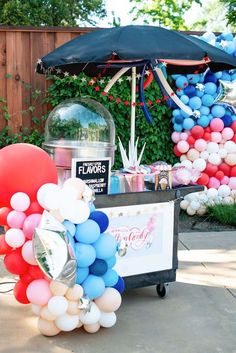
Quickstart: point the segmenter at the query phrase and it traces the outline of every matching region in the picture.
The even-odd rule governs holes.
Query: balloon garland
[[[93,192],[82,180],[75,178],[69,178],[61,188],[55,182],[56,167],[46,153],[39,148],[28,144],[16,144],[3,148],[0,152],[0,179],[4,180],[8,177],[6,193],[0,193],[0,203],[5,206],[0,208],[0,223],[5,229],[5,234],[0,235],[0,255],[4,255],[4,264],[7,271],[20,277],[14,286],[14,295],[17,301],[23,304],[31,304],[33,312],[38,316],[38,329],[43,335],[50,336],[56,335],[61,331],[70,331],[80,327],[90,333],[97,332],[101,327],[110,328],[116,323],[116,316],[115,312],[121,305],[121,294],[124,290],[124,281],[113,268],[116,262],[117,243],[114,237],[106,232],[109,224],[109,220],[106,214],[95,209],[93,202]],[[14,176],[18,173],[18,163],[14,164],[16,158],[22,168],[19,172],[19,178],[12,178],[9,174],[9,169],[3,169],[2,165],[9,167]],[[40,169],[43,163],[47,164],[46,177],[43,173],[39,178]],[[34,170],[28,170],[28,161],[35,160]]]

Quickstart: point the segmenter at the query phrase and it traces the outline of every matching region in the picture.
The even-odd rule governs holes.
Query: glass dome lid
[[[88,97],[79,97],[77,98],[69,99],[62,102],[51,111],[47,119],[45,127],[45,140],[44,145],[53,146],[69,147],[76,146],[86,146],[90,145],[99,147],[100,145],[113,146],[115,145],[115,127],[113,119],[109,111],[100,103]]]

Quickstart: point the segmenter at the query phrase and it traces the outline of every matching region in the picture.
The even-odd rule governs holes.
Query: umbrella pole
[[[135,105],[136,101],[136,67],[132,67],[132,77],[131,96],[131,134],[130,141],[131,149],[132,159],[134,158],[135,142],[135,119],[136,109]]]

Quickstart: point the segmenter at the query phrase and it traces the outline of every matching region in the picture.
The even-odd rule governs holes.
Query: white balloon
[[[17,248],[21,247],[24,244],[25,240],[25,236],[22,230],[17,228],[11,228],[7,230],[5,234],[5,240],[6,242],[10,247]]]
[[[227,156],[228,152],[225,148],[220,148],[218,153],[221,158],[225,158]]]
[[[196,211],[194,210],[189,206],[186,211],[187,211],[187,214],[191,216],[195,215]]]
[[[224,197],[226,197],[230,195],[231,190],[229,186],[227,185],[220,185],[219,190],[218,188],[218,192],[219,196]]]
[[[99,321],[101,314],[101,312],[97,305],[94,303],[92,303],[90,311],[86,313],[82,312],[79,316],[79,318],[82,323],[87,325],[94,324]]]
[[[209,188],[207,191],[207,195],[208,199],[214,199],[217,195],[218,197],[218,193],[217,189],[213,188]]]
[[[205,160],[207,160],[209,157],[209,153],[206,151],[204,151],[200,153],[200,158],[201,158]]]
[[[90,210],[88,204],[81,200],[74,200],[76,201],[66,202],[60,206],[60,212],[63,217],[73,223],[78,224],[85,222],[89,217],[90,213]]]
[[[192,168],[192,162],[190,160],[186,159],[187,160],[183,160],[181,163],[181,166],[183,166],[190,169]]]
[[[200,203],[204,204],[205,203],[207,202],[208,198],[206,194],[207,193],[204,193],[199,195],[199,199]]]
[[[101,316],[100,317],[99,322],[102,327],[109,328],[115,325],[116,321],[117,321],[116,314],[113,312],[108,313],[106,312],[101,312]]]
[[[199,201],[197,201],[193,200],[192,202],[191,200],[190,207],[191,209],[195,211],[197,211],[200,207],[201,206]]]
[[[211,164],[218,165],[221,163],[221,158],[219,154],[217,153],[211,153],[209,156],[208,160]]]
[[[185,199],[181,201],[180,204],[180,208],[184,210],[186,210],[189,205],[189,201]]]
[[[186,194],[185,199],[188,200],[190,202],[194,200],[196,200],[197,202],[198,198],[198,193],[191,193],[187,195]]]
[[[60,187],[56,184],[52,183],[47,183],[43,185],[39,188],[39,189],[37,193],[37,199],[39,204],[44,208],[46,206],[44,201],[45,197],[49,194],[53,195],[53,194],[58,192],[60,191]]]
[[[226,156],[225,161],[226,163],[231,166],[235,166],[236,164],[236,153],[230,153]]]
[[[181,162],[187,160],[187,156],[184,154],[180,156],[180,160]]]
[[[50,298],[48,302],[48,309],[51,314],[56,316],[60,316],[64,314],[67,310],[68,306],[68,302],[66,298],[63,296],[54,296]]]
[[[56,318],[55,323],[56,325],[60,330],[68,332],[73,330],[78,327],[79,321],[79,316],[77,315],[70,315],[66,313]]]
[[[23,259],[28,263],[32,265],[38,265],[34,255],[33,247],[33,243],[32,240],[27,240],[22,247],[22,251],[21,251]]]
[[[222,203],[227,205],[234,204],[234,200],[233,197],[229,196],[225,197],[224,196]]]
[[[208,209],[204,206],[202,206],[197,210],[197,214],[201,216],[205,214],[206,214],[207,210]]]
[[[44,195],[44,199],[43,200],[44,204],[44,208],[50,211],[51,210],[58,210],[58,209],[60,205],[63,201],[63,196],[59,187],[58,188],[58,189],[48,191],[46,195]]]
[[[198,158],[200,159],[196,159],[193,163],[193,168],[198,169],[196,170],[203,171],[206,167],[206,161],[204,159]]]
[[[21,192],[16,192],[18,193],[13,194],[10,200],[11,207],[15,210],[18,211],[25,211],[29,208],[30,204],[30,200],[29,196],[25,193]]]
[[[217,153],[219,150],[219,145],[217,143],[213,142],[209,142],[207,146],[207,151],[210,153]]]
[[[226,143],[225,141],[224,148],[228,153],[232,153],[236,152],[236,146],[235,142],[231,141],[227,141]]]
[[[33,313],[38,316],[40,315],[40,313],[42,306],[36,305],[37,304],[32,304],[31,307]]]

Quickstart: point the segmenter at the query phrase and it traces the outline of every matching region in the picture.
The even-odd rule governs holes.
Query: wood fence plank
[[[21,56],[20,59],[21,63],[20,64],[20,71],[22,86],[22,124],[23,128],[25,128],[30,129],[32,124],[32,116],[30,108],[32,103],[31,98],[31,72],[30,68],[31,60],[30,49],[31,51],[30,44],[30,34],[26,32],[21,32],[21,40],[19,44],[20,48],[18,49]]]
[[[6,76],[5,78],[6,72],[6,33],[4,32],[0,32],[0,98],[6,99]],[[2,107],[6,105],[4,103],[0,103],[0,131],[4,128],[6,127],[6,121],[4,118],[2,108]]]
[[[55,48],[56,48],[65,43],[71,40],[71,33],[67,33],[59,32],[57,34],[56,32],[55,39]]]

